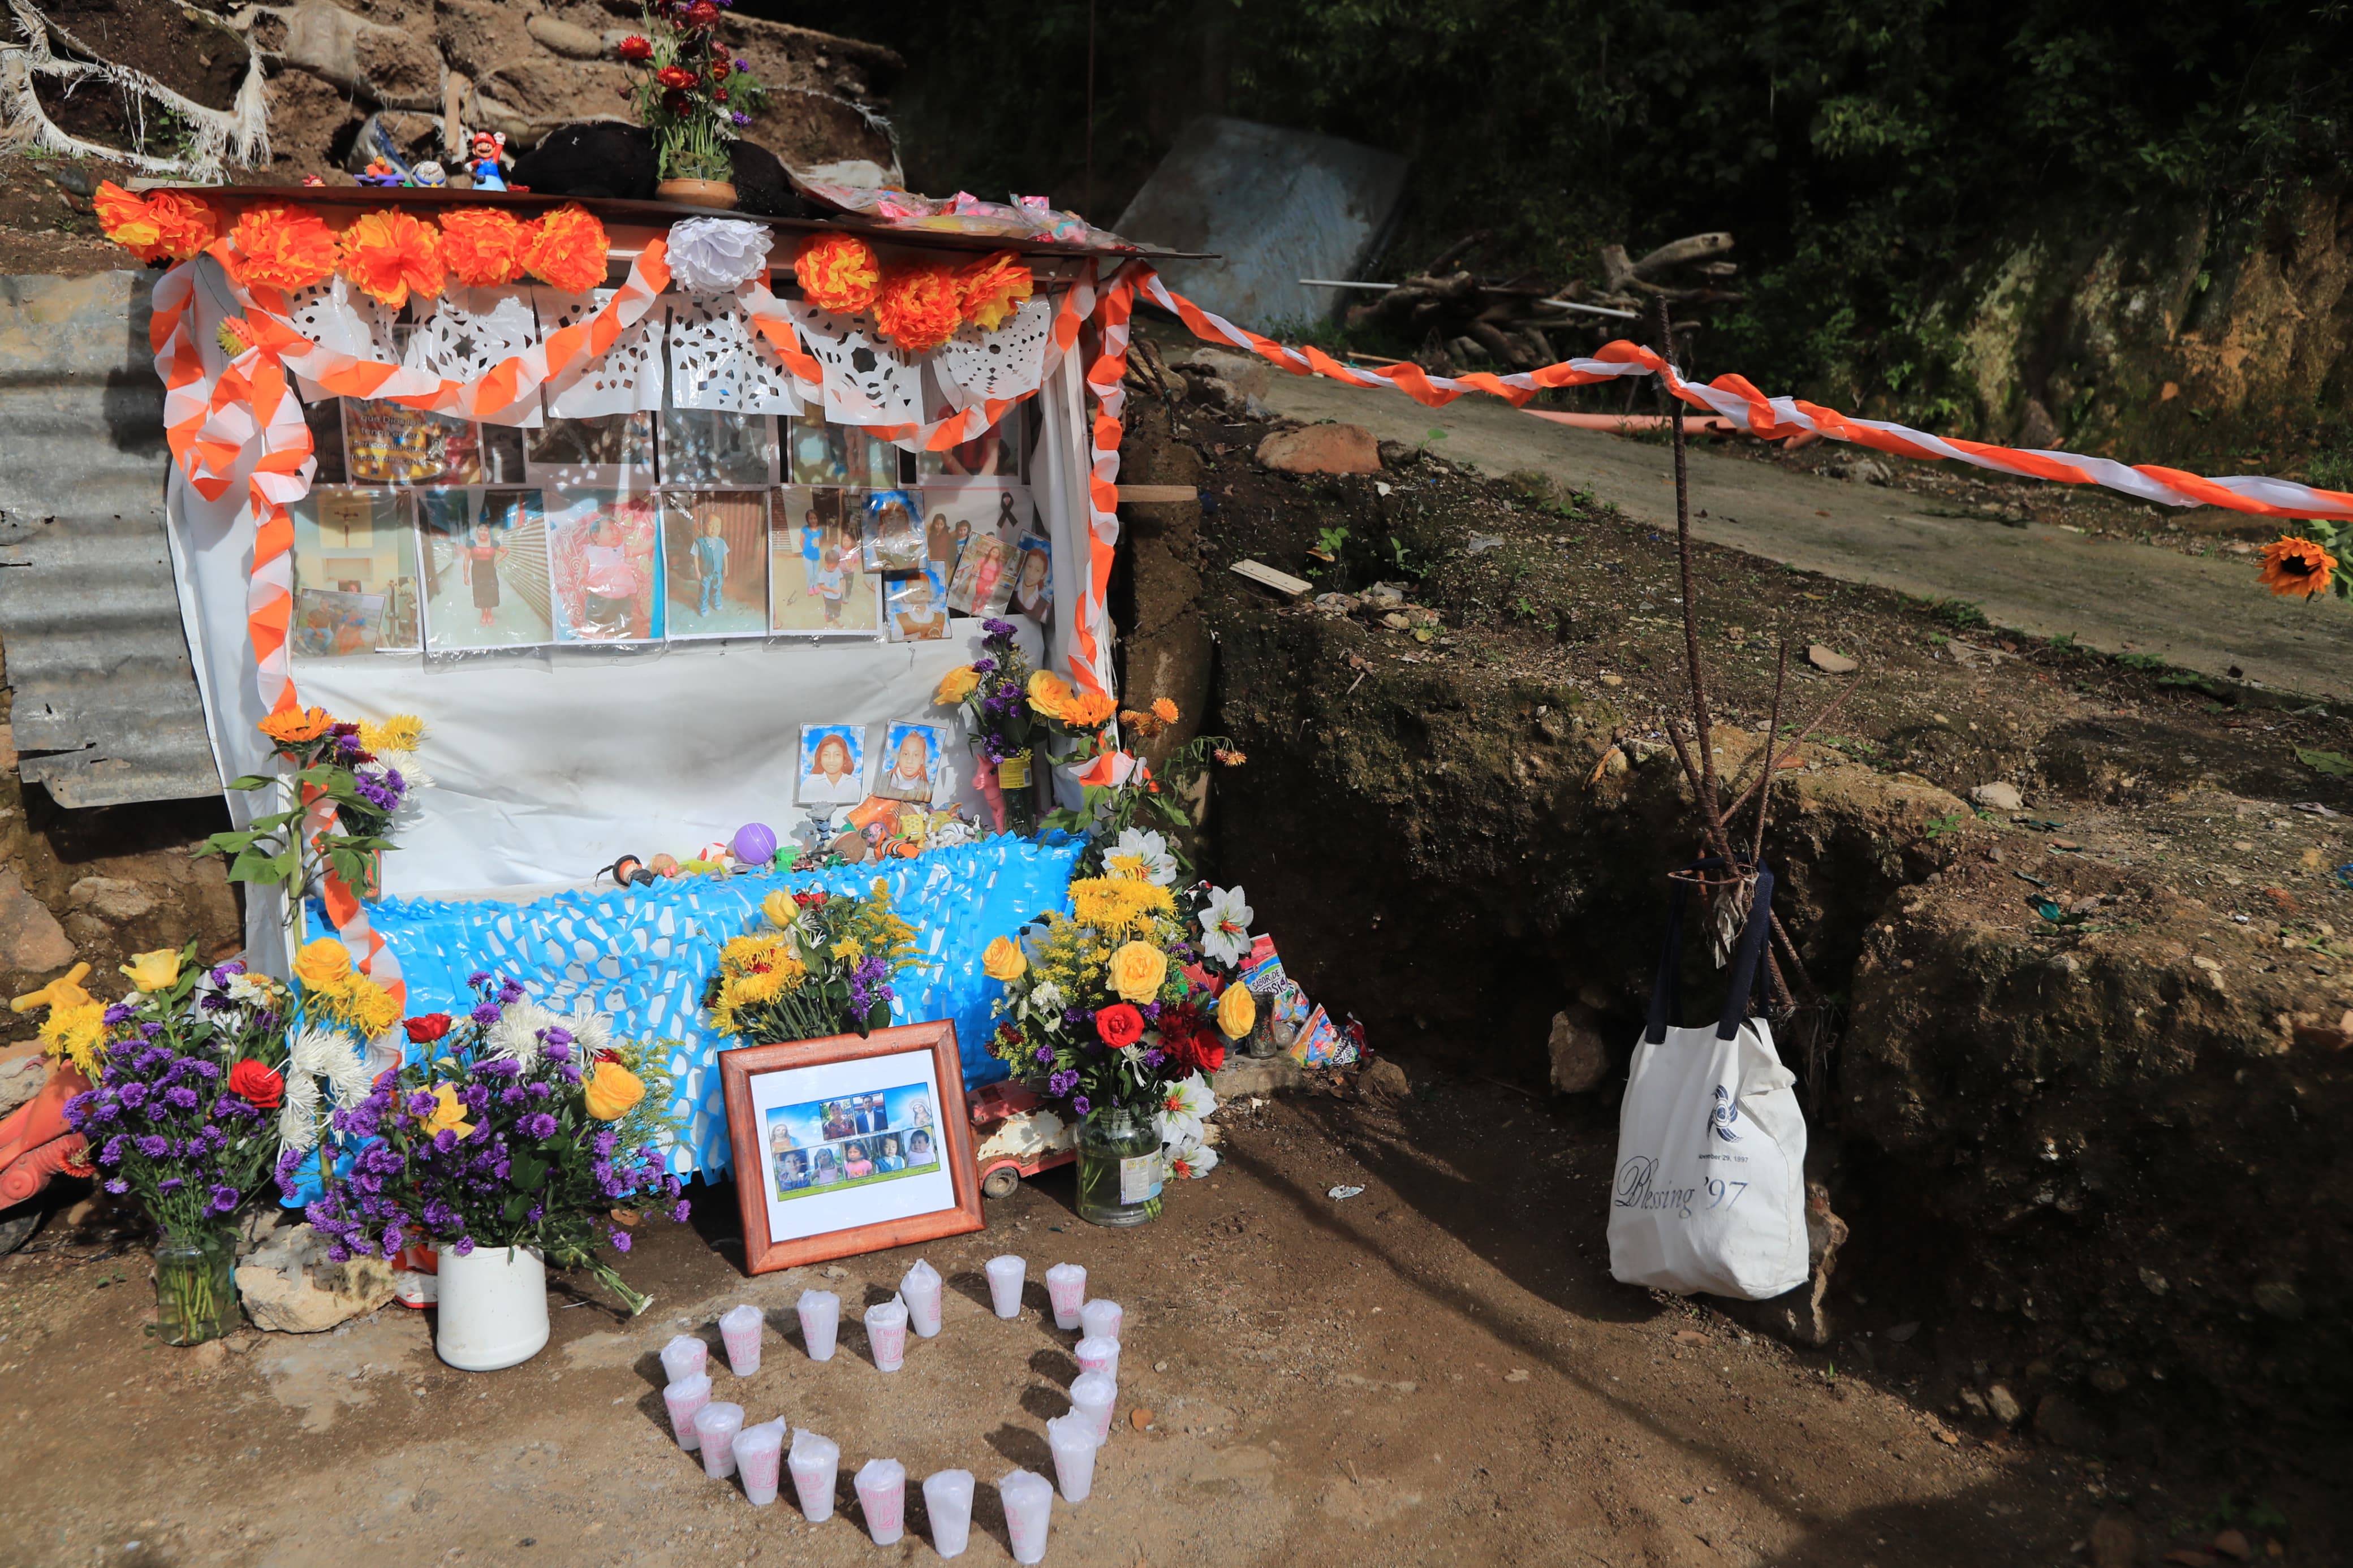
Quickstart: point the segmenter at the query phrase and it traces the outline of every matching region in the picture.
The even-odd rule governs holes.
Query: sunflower
[[[2259,580],[2276,596],[2303,596],[2308,599],[2327,591],[2338,562],[2321,543],[2301,536],[2284,536],[2263,548]]]

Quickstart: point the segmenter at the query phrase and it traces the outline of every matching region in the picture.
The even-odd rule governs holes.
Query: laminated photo
[[[993,533],[976,533],[964,547],[947,595],[950,609],[965,616],[989,616],[1001,615],[1009,604],[1019,552],[1012,545],[998,540]]]
[[[415,652],[421,647],[417,544],[409,494],[388,489],[316,488],[289,509],[294,533],[295,598],[289,635],[293,654],[301,658],[338,658],[374,652]]]
[[[664,491],[661,500],[661,526],[668,600],[666,633],[672,639],[709,637],[760,637],[767,632],[769,598],[767,497],[765,492],[718,491]]]
[[[792,486],[776,492],[769,511],[769,630],[775,634],[876,638],[881,633],[881,579],[865,573],[863,546],[864,493],[828,488]]]
[[[350,483],[359,484],[424,486],[462,486],[482,480],[480,430],[473,423],[388,402],[343,398],[343,468]]]
[[[860,724],[821,723],[801,725],[796,796],[797,804],[815,805],[855,805],[865,797],[866,760],[864,747],[865,730]]]
[[[884,799],[930,805],[938,797],[949,734],[944,726],[915,721],[894,721],[887,727],[881,762],[882,772],[871,793]]]
[[[861,427],[828,423],[813,412],[790,417],[786,439],[786,478],[789,484],[891,490],[901,483],[901,452],[895,445],[877,439]]]
[[[982,478],[1018,481],[1025,478],[1028,437],[1032,404],[1026,401],[1008,410],[998,421],[972,440],[938,452],[927,451],[916,454],[918,477],[927,482],[935,478]],[[934,389],[933,420],[947,417],[955,409]]]
[[[426,644],[431,652],[546,645],[554,641],[543,494],[538,489],[422,489],[416,497],[426,605]]]
[[[913,490],[892,489],[870,493],[865,499],[867,515],[864,542],[863,569],[870,573],[902,573],[920,568],[926,557],[926,541],[921,519],[921,500]]]
[[[557,641],[570,643],[624,643],[661,638],[667,623],[658,505],[652,495],[590,491],[561,496],[548,530],[550,574]]]
[[[639,412],[575,418],[551,418],[542,426],[523,431],[526,466],[533,483],[547,488],[617,489],[651,488],[656,477],[656,438],[653,415]]]
[[[778,1202],[827,1190],[870,1184],[936,1173],[940,1155],[929,1081],[895,1085],[869,1092],[767,1109],[764,1120],[770,1180]]]
[[[775,419],[769,416],[700,409],[668,409],[660,416],[660,472],[664,486],[767,488],[779,479]]]
[[[1018,613],[1043,626],[1051,616],[1052,595],[1050,551],[1045,539],[1031,535],[1021,540],[1010,604]]]
[[[927,563],[921,572],[882,579],[884,586],[883,616],[887,640],[893,643],[945,639],[951,635],[946,576],[937,563]]]

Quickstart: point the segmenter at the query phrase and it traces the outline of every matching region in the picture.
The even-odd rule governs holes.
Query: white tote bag
[[[1723,1016],[1709,1026],[1681,1027],[1676,1002],[1686,889],[1675,882],[1665,945],[1646,1027],[1634,1055],[1624,1098],[1609,1227],[1611,1274],[1622,1282],[1679,1293],[1762,1300],[1799,1288],[1810,1274],[1803,1170],[1807,1134],[1789,1073],[1778,1058],[1767,1023],[1744,1016],[1769,924],[1772,875],[1759,867],[1752,911],[1737,946]]]

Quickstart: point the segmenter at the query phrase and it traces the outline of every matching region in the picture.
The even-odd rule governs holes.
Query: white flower
[[[1205,952],[1229,966],[1238,966],[1249,953],[1252,942],[1249,928],[1255,913],[1245,900],[1244,889],[1240,885],[1229,889],[1213,889],[1199,916]]]
[[[251,1005],[267,1005],[274,999],[278,987],[268,976],[250,973],[241,973],[230,977],[226,986],[226,992],[233,1001]]]
[[[1206,1175],[1218,1165],[1219,1157],[1215,1148],[1198,1140],[1187,1140],[1164,1149],[1164,1163],[1168,1176],[1179,1179],[1198,1179]]]
[[[728,292],[766,271],[772,239],[767,226],[736,218],[695,217],[674,224],[668,237],[668,260],[674,286],[688,291],[702,293]]]
[[[505,1006],[498,1022],[489,1026],[485,1044],[491,1054],[528,1065],[538,1058],[541,1047],[539,1034],[547,1028],[564,1024],[563,1018],[527,996]]]
[[[280,1122],[280,1140],[285,1146],[307,1153],[318,1142],[317,1118],[321,1097],[317,1079],[307,1072],[289,1072],[283,1086]]]
[[[1044,981],[1037,984],[1029,994],[1029,1005],[1034,1011],[1058,1016],[1065,1008],[1065,997],[1055,982]]]
[[[580,1054],[575,1059],[584,1060],[611,1047],[613,1039],[612,1020],[609,1015],[596,1010],[591,1001],[585,995],[576,999],[570,1013],[560,1016],[558,1021],[571,1034],[575,1050]]]
[[[1206,1079],[1198,1071],[1186,1079],[1164,1086],[1158,1108],[1163,1142],[1170,1145],[1202,1139],[1205,1120],[1216,1110],[1217,1101]]]
[[[1158,886],[1168,886],[1174,883],[1178,868],[1161,833],[1129,827],[1122,833],[1104,859],[1106,870],[1112,874],[1138,877]]]
[[[375,762],[362,771],[371,772],[380,778],[385,772],[397,771],[401,776],[405,791],[411,792],[434,786],[435,781],[424,767],[417,751],[386,751],[375,752]]]

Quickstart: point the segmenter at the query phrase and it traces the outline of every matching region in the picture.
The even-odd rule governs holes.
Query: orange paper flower
[[[1033,272],[1010,251],[992,255],[962,269],[956,276],[961,317],[987,331],[995,329],[1034,293]]]
[[[583,293],[605,281],[609,240],[599,219],[574,203],[554,210],[529,227],[529,237],[522,258],[527,272],[565,293]]]
[[[100,183],[93,202],[106,237],[128,249],[142,263],[160,259],[185,260],[200,254],[219,234],[219,214],[204,200],[174,191],[158,191],[143,198],[109,182]]]
[[[2259,579],[2275,596],[2316,596],[2328,589],[2338,561],[2319,543],[2306,538],[2285,535],[2263,548]]]
[[[274,713],[259,723],[258,728],[267,737],[282,744],[297,744],[315,740],[328,732],[337,721],[323,709],[316,706],[306,709],[291,709]]]
[[[438,296],[446,277],[438,234],[432,226],[405,212],[383,211],[363,215],[342,236],[340,268],[344,276],[372,297],[389,307],[399,308],[413,296],[429,300]]]
[[[463,286],[484,287],[517,282],[525,276],[524,254],[533,235],[524,224],[510,214],[495,208],[461,208],[446,211],[440,217],[442,256],[453,277]]]
[[[925,353],[939,348],[955,331],[961,321],[960,296],[955,270],[945,265],[929,264],[891,268],[885,275],[872,309],[880,335],[909,353]]]
[[[871,245],[857,236],[839,232],[815,237],[798,249],[794,269],[806,300],[824,310],[844,315],[860,312],[874,303],[881,281],[881,266]]]
[[[242,276],[247,281],[288,289],[308,287],[331,276],[335,269],[338,246],[336,236],[315,213],[304,208],[269,205],[248,210],[237,221],[234,230]]]

